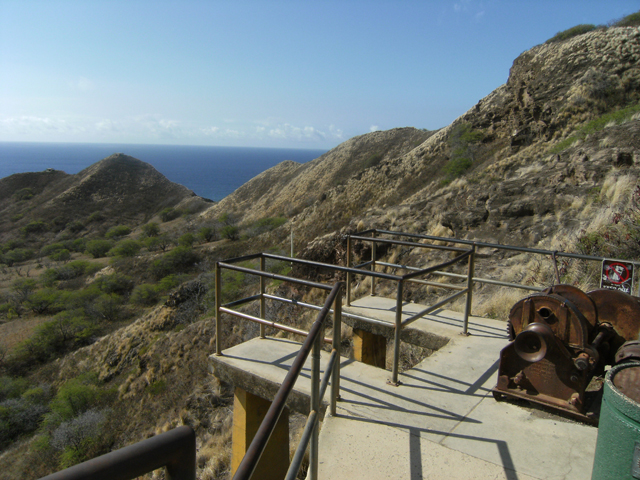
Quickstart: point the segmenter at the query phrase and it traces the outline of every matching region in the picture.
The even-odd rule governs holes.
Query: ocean
[[[233,147],[120,144],[57,143],[0,142],[0,179],[16,173],[41,171],[51,168],[73,174],[114,153],[123,153],[150,164],[173,182],[183,185],[202,197],[218,201],[231,193],[252,178],[271,167],[285,160],[292,160],[299,163],[305,163],[325,154],[324,150]]]

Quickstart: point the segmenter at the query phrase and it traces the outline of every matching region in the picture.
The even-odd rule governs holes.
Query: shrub
[[[105,216],[100,212],[99,213],[98,211],[93,213],[87,218],[87,222],[90,223],[97,222],[101,222],[105,220]]]
[[[20,377],[16,377],[2,376],[0,379],[0,401],[3,401],[7,399],[16,398],[20,397],[29,387],[29,381],[25,378]]]
[[[11,289],[13,291],[16,298],[19,303],[25,302],[33,293],[37,289],[37,284],[34,279],[26,278],[20,278],[13,281]]]
[[[136,304],[149,306],[150,305],[154,305],[159,300],[160,296],[160,291],[156,285],[148,284],[140,284],[133,289],[131,296],[131,302]]]
[[[108,255],[111,256],[128,257],[132,257],[136,255],[140,250],[142,246],[137,240],[129,239],[125,239],[117,243],[113,248],[109,250]]]
[[[235,241],[239,239],[239,229],[237,226],[231,225],[227,225],[221,229],[221,234],[222,238],[225,238],[230,240]]]
[[[178,241],[178,245],[182,246],[191,247],[195,241],[195,236],[191,233],[186,233],[179,237]]]
[[[118,273],[113,273],[115,274],[99,276],[94,283],[102,292],[109,294],[126,295],[133,289],[134,283],[131,277]]]
[[[24,188],[20,190],[19,190],[13,194],[14,198],[19,201],[25,201],[31,199],[35,194],[32,188]]]
[[[151,252],[158,250],[160,247],[160,239],[157,237],[148,237],[143,240],[143,244],[148,251]]]
[[[70,260],[71,256],[70,252],[66,249],[63,249],[53,253],[48,257],[52,260],[55,261],[62,261],[62,262]]]
[[[56,243],[48,245],[47,245],[41,248],[40,253],[43,256],[48,256],[66,248],[62,243]]]
[[[596,29],[597,27],[592,24],[581,24],[560,32],[559,32],[553,37],[547,40],[545,43],[551,43],[563,41],[574,37],[580,35],[587,33]]]
[[[216,239],[216,232],[215,228],[207,226],[204,227],[200,228],[197,235],[198,239],[203,243],[210,242]]]
[[[48,230],[48,226],[45,222],[41,221],[33,221],[24,226],[21,230],[24,235],[36,234],[45,232]]]
[[[254,235],[258,235],[272,230],[281,226],[287,222],[287,219],[284,217],[270,217],[268,218],[260,219],[253,224],[252,227]]]
[[[105,238],[109,239],[113,239],[125,236],[131,233],[131,228],[125,225],[119,225],[110,228],[105,234]]]
[[[43,416],[48,410],[46,406],[33,403],[21,398],[13,398],[0,402],[0,447],[6,446],[20,436],[35,430],[38,427]]]
[[[199,261],[199,256],[190,247],[184,246],[179,246],[154,261],[151,266],[151,271],[154,276],[159,279],[175,273],[184,273],[193,267],[193,265]]]
[[[182,213],[170,207],[167,207],[160,212],[160,217],[163,222],[167,222],[179,217]]]
[[[90,255],[94,258],[98,258],[105,257],[114,244],[111,241],[102,239],[95,239],[87,242],[86,247],[86,253]]]
[[[153,222],[152,222],[142,226],[143,234],[146,237],[157,237],[160,233],[160,229],[157,223]]]
[[[44,289],[33,293],[24,304],[35,314],[45,314],[62,308],[61,301],[61,294],[58,290],[50,289]]]
[[[122,313],[122,298],[118,295],[112,293],[110,294],[103,294],[94,301],[92,305],[92,314],[100,319],[108,321],[115,321],[119,319]]]
[[[8,266],[13,266],[14,264],[23,262],[32,259],[35,255],[34,250],[23,248],[16,248],[6,252],[0,257],[0,261]]]
[[[620,27],[627,27],[640,26],[640,12],[637,12],[626,16],[619,20],[613,23],[613,26]]]
[[[70,420],[62,422],[53,433],[51,438],[50,445],[57,450],[63,450],[69,447],[76,450],[82,450],[88,440],[95,439],[99,434],[102,426],[106,419],[105,413],[94,409],[90,409]]]
[[[83,230],[84,228],[84,224],[80,221],[74,221],[67,225],[67,228],[73,233],[77,233]]]
[[[101,265],[92,263],[85,260],[75,260],[62,266],[45,270],[41,277],[42,282],[47,286],[52,286],[57,281],[63,281],[75,279],[87,274],[95,273],[102,268]]]

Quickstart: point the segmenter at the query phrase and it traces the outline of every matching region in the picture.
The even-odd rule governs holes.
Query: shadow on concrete
[[[428,473],[423,471],[421,447],[421,443],[424,439],[420,433],[427,433],[469,440],[495,444],[498,451],[507,480],[518,480],[518,478],[508,445],[505,441],[482,437],[476,437],[426,429],[389,422],[377,421],[357,416],[353,416],[340,414],[339,416],[350,420],[367,423],[380,424],[408,431],[410,436],[410,455],[409,459],[410,463],[411,480],[421,480],[426,477],[429,478]],[[473,473],[470,472],[469,478],[473,478]]]

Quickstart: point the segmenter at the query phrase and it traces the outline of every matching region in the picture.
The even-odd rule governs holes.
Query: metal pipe
[[[406,326],[421,318],[431,312],[436,310],[442,306],[446,304],[467,293],[466,288],[465,290],[458,292],[431,306],[407,319],[402,322],[402,327]]]
[[[226,303],[220,306],[229,308],[234,307],[248,303],[257,300],[261,298],[261,295],[257,294],[252,296],[243,298],[241,299]]]
[[[267,326],[281,330],[291,333],[303,336],[308,336],[309,332],[286,325],[282,324],[272,321],[266,320],[241,312],[240,312],[222,307],[221,306],[220,311],[234,316],[240,318],[251,321],[258,324]],[[332,343],[332,339],[328,338],[324,338],[324,343]]]
[[[319,311],[322,307],[295,300],[288,299],[268,294],[265,294],[265,298],[273,300],[296,305]],[[388,327],[390,324],[384,321],[372,318],[343,311],[341,311],[341,315],[344,317],[365,321],[374,324]],[[334,313],[334,309],[329,312]]]
[[[561,284],[558,267],[557,260],[556,256],[558,252],[556,251],[555,250],[552,254],[552,260],[554,265],[556,280],[557,284]]]
[[[196,440],[195,433],[191,427],[182,426],[166,432],[66,469],[41,478],[40,480],[130,480],[162,467],[166,467],[168,480],[196,480]]]
[[[337,403],[340,393],[340,355],[342,339],[341,338],[342,316],[342,297],[341,292],[338,292],[335,299],[334,305],[333,342],[333,350],[336,354],[337,359],[333,368],[332,381],[332,389],[330,401],[330,412],[332,416],[336,416]]]
[[[500,281],[478,277],[474,277],[473,281],[477,283],[483,283],[500,286],[523,289],[523,290],[538,291],[542,291],[546,289],[543,287],[539,287],[529,286]],[[455,278],[466,279],[468,275],[449,273],[451,272],[434,271],[433,274]]]
[[[376,240],[375,242],[376,235],[374,231],[372,235],[373,241],[372,239],[371,260],[371,264],[370,268],[371,272],[375,272],[376,262],[376,256],[377,252],[376,245]],[[375,296],[375,285],[376,287],[375,277],[371,277],[371,296]]]
[[[353,273],[349,270],[347,271],[346,286],[346,305],[350,307],[351,301],[351,287],[353,279]],[[347,248],[346,267],[350,269],[352,263],[352,254],[351,237],[349,234],[347,237]]]
[[[310,411],[319,412],[320,402],[320,367],[321,345],[321,336],[318,335],[313,344],[311,363],[311,393],[310,397],[311,405]],[[319,430],[317,422],[314,422],[313,432],[311,438],[309,450],[310,450],[310,462],[308,476],[311,480],[317,480],[318,476],[319,450]]]
[[[446,262],[418,271],[406,274],[402,276],[402,280],[407,280],[412,279],[419,276],[424,275],[430,274],[439,269],[448,267],[464,260],[471,255],[472,251],[467,249],[464,253]]]
[[[261,271],[249,268],[237,266],[222,262],[218,262],[220,267],[253,275],[255,275],[272,279],[299,284],[314,288],[318,288],[324,290],[331,290],[331,286],[315,282],[295,278]]]
[[[399,373],[400,338],[402,326],[402,307],[403,285],[403,281],[399,281],[397,287],[396,310],[394,341],[393,363],[392,370],[392,376],[391,383],[396,386],[399,385],[398,377]]]
[[[377,243],[381,243],[395,245],[415,247],[422,248],[439,250],[452,251],[456,251],[461,252],[466,250],[459,247],[449,247],[445,246],[402,241],[398,240],[382,239],[384,238],[372,237],[370,238],[357,236],[353,235],[352,238],[363,241],[373,241]],[[384,232],[378,232],[381,233],[386,233]]]
[[[471,245],[475,244],[478,248],[494,248],[520,252],[525,253],[531,253],[543,255],[552,255],[554,251],[537,249],[482,242],[471,240],[452,239],[452,238],[398,232],[375,229],[378,234],[384,234],[401,236],[453,243],[467,245]],[[636,265],[640,265],[640,261],[627,260],[621,259],[609,259],[605,257],[600,257],[562,252],[557,252],[558,256],[577,259],[598,261],[607,260],[626,262]],[[358,238],[355,234],[354,238]]]
[[[261,276],[260,279],[260,318],[266,319],[266,310],[264,294],[265,294],[265,277]],[[260,324],[260,338],[266,338],[266,328],[264,324]],[[260,256],[260,270],[264,272],[265,270],[265,260],[264,256]]]
[[[287,399],[314,345],[322,332],[324,321],[329,312],[330,306],[340,289],[344,287],[344,282],[337,282],[326,299],[325,306],[312,325],[310,331],[283,382],[275,396],[243,459],[238,467],[234,476],[234,480],[248,480],[252,475],[286,404]]]
[[[286,475],[285,480],[296,480],[297,476],[302,464],[307,447],[318,420],[318,412],[312,411],[310,413],[304,428],[298,447],[295,452]]]
[[[219,262],[216,262],[215,267],[215,330],[216,334],[215,345],[215,356],[222,356],[221,341],[221,316],[220,312],[221,302],[221,271],[220,267]]]
[[[265,258],[287,261],[320,268],[326,268],[330,270],[348,272],[349,270],[356,274],[363,274],[363,271],[353,268],[349,268],[338,265],[329,264],[300,259],[293,259],[272,254],[264,253]],[[390,280],[397,280],[399,276],[377,272],[375,274],[376,277]],[[370,276],[372,272],[368,272]]]
[[[471,253],[469,257],[468,268],[467,293],[465,308],[463,328],[463,335],[468,335],[468,320],[471,313],[472,306],[473,284],[473,280],[475,265],[475,260],[476,246],[474,245],[472,249]]]
[[[373,263],[370,261],[369,261],[356,265],[354,265],[353,268],[358,269],[359,269],[370,266]]]
[[[320,384],[319,393],[320,404],[324,398],[327,389],[332,376],[333,370],[336,363],[339,357],[336,350],[332,349],[332,351],[329,357],[324,374],[322,376]]]

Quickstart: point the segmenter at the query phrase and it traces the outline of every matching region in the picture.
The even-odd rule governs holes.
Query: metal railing
[[[309,446],[309,478],[317,479],[319,453],[318,428],[320,417],[320,407],[328,386],[331,381],[330,410],[332,416],[336,414],[336,404],[339,393],[342,293],[344,282],[338,282],[333,287],[322,284],[264,272],[266,255],[258,255],[216,263],[216,355],[222,355],[219,344],[221,320],[220,313],[225,313],[261,324],[260,336],[264,338],[266,325],[279,329],[306,336],[306,338],[252,441],[233,478],[238,480],[251,478],[284,409],[288,398],[311,352],[311,379],[310,412],[299,444],[287,472],[286,479],[295,479],[301,467],[305,452]],[[265,278],[270,278],[330,291],[313,324],[308,332],[265,320],[265,301],[268,297],[273,300],[286,300],[265,293]],[[261,294],[221,305],[221,271],[227,269],[259,276]],[[260,301],[261,319],[230,308],[256,300]],[[332,349],[322,380],[320,376],[320,358],[323,340],[332,342]],[[260,257],[261,271],[239,266],[232,263]],[[324,339],[325,319],[333,312],[333,339]]]
[[[129,480],[166,466],[167,480],[196,480],[196,443],[195,434],[192,428],[187,426],[182,426],[161,434],[90,460],[39,479],[42,480]]]
[[[358,240],[372,243],[372,253],[371,260],[359,266],[370,266],[373,271],[376,265],[419,271],[419,268],[403,265],[381,262],[376,260],[376,243],[384,243],[396,245],[405,245],[415,247],[436,248],[436,246],[422,243],[392,240],[379,238],[375,235],[389,235],[395,237],[402,237],[417,240],[427,240],[467,246],[475,249],[486,248],[538,255],[550,258],[553,264],[556,283],[561,283],[557,260],[561,257],[596,262],[607,260],[629,263],[640,267],[640,261],[609,258],[551,250],[529,248],[470,240],[463,240],[453,238],[400,232],[377,229],[371,229],[348,236],[347,243],[347,266],[350,266],[351,246],[352,240]],[[471,282],[488,284],[532,291],[541,291],[546,288],[479,277],[473,277]],[[441,276],[460,279],[468,279],[468,275],[457,274],[449,272],[435,271],[433,273]],[[447,288],[456,288],[445,284],[434,282],[422,282],[428,285],[439,286]],[[350,296],[349,284],[347,284],[347,300]],[[376,286],[372,283],[372,295]],[[364,237],[369,234],[373,235],[370,237]]]

